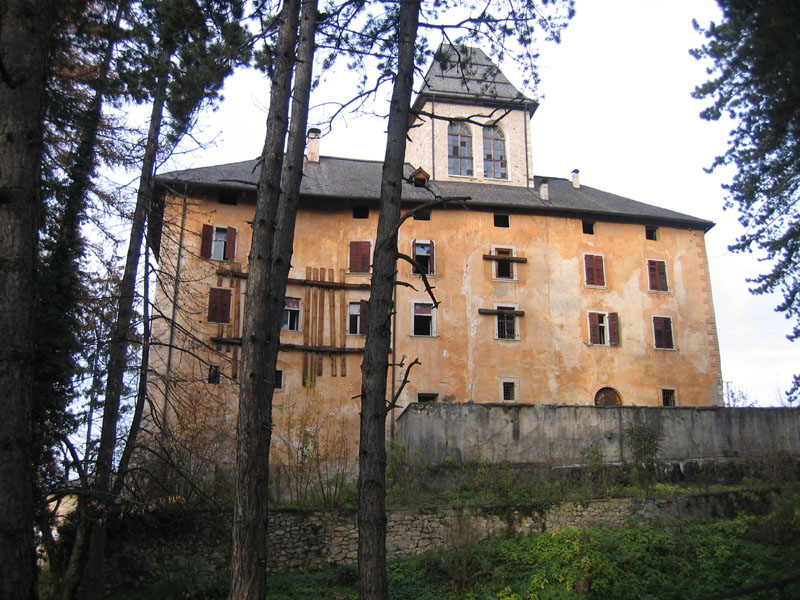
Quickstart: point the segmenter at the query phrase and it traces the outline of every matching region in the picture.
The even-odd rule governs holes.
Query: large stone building
[[[520,94],[479,49],[461,54],[469,61],[433,62],[413,107],[416,115],[406,155],[408,183],[402,193],[408,210],[439,196],[452,200],[430,210],[418,210],[399,230],[399,251],[415,258],[418,266],[398,261],[392,361],[421,359],[400,399],[400,407],[412,402],[507,402],[590,405],[594,404],[715,406],[721,404],[720,361],[704,236],[714,223],[586,187],[576,171],[568,178],[534,176],[529,124],[538,104]],[[176,319],[177,326],[162,320],[153,333],[164,345],[157,348],[152,389],[156,398],[193,389],[223,412],[235,410],[248,256],[258,174],[256,160],[161,174],[163,225],[153,238],[163,272],[156,304],[163,315]],[[318,134],[312,130],[309,136],[282,335],[276,407],[279,412],[288,397],[311,389],[332,414],[357,416],[361,361],[382,163],[320,155]],[[434,308],[417,271],[424,268],[440,305]],[[396,389],[403,372],[395,368],[388,386]]]

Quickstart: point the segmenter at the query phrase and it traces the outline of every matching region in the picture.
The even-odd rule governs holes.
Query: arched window
[[[472,135],[469,126],[465,123],[451,122],[448,127],[448,170],[450,175],[473,176],[473,171]]]
[[[610,387],[606,387],[599,389],[595,396],[594,403],[597,406],[618,406],[622,405],[621,397],[618,391]]]
[[[485,178],[508,179],[505,140],[503,132],[498,126],[484,126],[483,131],[484,169]]]

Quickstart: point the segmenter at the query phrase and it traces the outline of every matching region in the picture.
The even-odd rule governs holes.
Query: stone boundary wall
[[[426,462],[439,463],[449,460],[458,462],[479,461],[491,462],[540,463],[561,466],[585,463],[585,450],[597,448],[606,462],[615,463],[631,459],[626,441],[626,429],[633,425],[644,425],[656,428],[662,432],[661,451],[657,458],[663,461],[697,460],[755,456],[784,451],[795,457],[800,457],[800,410],[784,408],[607,407],[559,405],[538,405],[485,403],[413,403],[408,406],[397,420],[395,440],[407,449],[411,457],[423,457]]]
[[[769,493],[726,492],[673,498],[613,499],[562,503],[549,506],[483,506],[456,508],[393,509],[388,511],[387,554],[390,560],[423,553],[428,550],[474,542],[498,536],[512,536],[557,531],[567,528],[617,528],[633,524],[645,524],[655,520],[672,520],[701,517],[732,517],[738,512],[764,512],[769,504]],[[219,513],[185,511],[173,514],[130,516],[110,524],[109,554],[106,569],[119,589],[145,584],[161,564],[204,564],[203,573],[223,572],[229,567],[231,543],[231,519]],[[298,510],[273,510],[270,515],[268,568],[272,572],[319,568],[330,564],[347,565],[357,562],[357,513],[356,509]]]

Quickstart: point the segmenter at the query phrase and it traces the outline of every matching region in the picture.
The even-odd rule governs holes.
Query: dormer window
[[[485,178],[504,179],[508,179],[508,175],[504,134],[500,128],[496,126],[485,126],[483,130],[484,172]]]
[[[448,171],[450,175],[465,176],[473,176],[473,163],[472,140],[471,130],[466,123],[455,122],[451,122],[448,127]]]

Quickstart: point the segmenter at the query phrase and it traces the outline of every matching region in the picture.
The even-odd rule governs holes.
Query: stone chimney
[[[317,128],[310,128],[307,133],[306,157],[309,162],[319,162],[320,138],[321,130]]]
[[[548,181],[544,180],[541,184],[539,190],[539,195],[543,201],[549,201],[549,188]]]
[[[574,169],[571,173],[572,179],[572,187],[575,189],[580,189],[579,171],[578,169]]]

